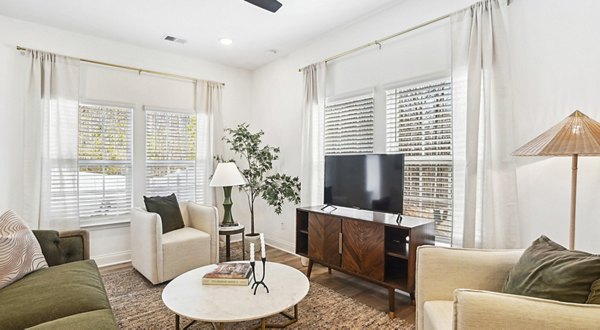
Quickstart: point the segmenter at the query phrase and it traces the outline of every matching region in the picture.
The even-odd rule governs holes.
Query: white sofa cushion
[[[433,329],[437,330],[444,329],[452,329],[453,315],[453,309],[454,301],[426,301],[423,306],[424,316],[424,329]]]
[[[454,325],[456,329],[466,330],[487,329],[538,329],[542,330],[557,329],[598,329],[600,322],[600,306],[593,304],[584,304],[560,302],[559,301],[479,290],[456,289],[454,303],[456,314]]]

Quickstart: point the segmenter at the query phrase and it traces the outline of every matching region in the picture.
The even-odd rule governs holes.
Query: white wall
[[[558,0],[515,0],[509,8],[510,41],[516,116],[515,131],[518,147],[560,121],[574,110],[578,109],[600,121],[600,94],[597,90],[600,85],[600,47],[597,41],[600,22],[597,18],[600,3],[593,0],[564,1]],[[282,159],[277,166],[289,175],[300,175],[300,108],[302,93],[302,76],[297,69],[349,49],[466,7],[476,2],[472,0],[450,1],[435,0],[425,1],[409,0],[365,20],[323,36],[310,45],[282,59],[256,70],[253,75],[253,106],[252,127],[264,130],[266,142],[282,147]],[[518,158],[518,187],[522,245],[527,246],[534,239],[544,234],[564,245],[568,244],[570,169],[570,158]],[[600,249],[600,241],[595,238],[600,230],[600,205],[598,198],[600,190],[600,160],[592,157],[581,157],[579,170],[577,248],[598,253]],[[268,241],[291,251],[294,245],[294,206],[287,204],[281,217],[276,215],[262,201],[257,210],[257,227],[267,233]],[[367,81],[362,71],[369,66],[357,66],[357,59],[347,72],[327,87],[348,91]],[[436,72],[430,61],[411,61],[403,63],[407,72]],[[333,63],[334,72],[345,61],[353,62],[351,57]],[[416,31],[406,36],[407,40],[422,33]]]
[[[592,0],[565,1],[557,0],[517,0],[509,7],[514,96],[516,117],[515,130],[518,147],[556,124],[577,109],[594,119],[600,121],[600,46],[598,42],[600,34],[600,21],[598,17],[600,2]],[[562,244],[568,244],[569,223],[571,158],[530,158],[522,157],[517,159],[519,204],[522,227],[522,242],[525,246],[542,233]],[[596,157],[580,157],[577,203],[576,249],[600,253],[600,241],[597,236],[600,231],[600,159]]]
[[[18,67],[19,53],[14,49],[17,45],[75,57],[89,59],[194,77],[202,79],[222,82],[226,84],[223,94],[223,118],[225,126],[231,126],[243,121],[249,121],[250,113],[248,102],[250,95],[251,73],[246,70],[233,68],[191,57],[181,56],[57,29],[0,16],[0,101],[0,188],[0,213],[9,208],[19,209],[21,205],[13,197],[18,196],[19,186],[11,188],[10,183],[18,182],[19,170],[19,159],[16,159],[20,145],[22,118],[18,112],[23,97],[18,93],[24,89],[23,71]],[[100,265],[129,260],[129,225],[125,224],[94,228],[90,228],[91,246],[91,255]],[[155,94],[156,98],[150,101],[155,105],[161,106],[160,94]],[[91,96],[102,99],[102,95]],[[237,209],[244,205],[233,205]],[[243,211],[233,210],[239,214]],[[140,196],[134,196],[139,201]],[[242,198],[233,196],[238,200]]]
[[[17,136],[20,126],[22,126],[23,116],[17,109],[21,109],[23,88],[18,88],[25,85],[24,76],[19,74],[14,68],[18,60],[18,54],[13,47],[0,43],[0,158],[0,204],[0,213],[9,208],[20,209],[23,205],[20,203],[16,204],[11,200],[11,196],[23,194],[22,186],[15,178],[22,178],[22,159],[15,159],[19,154],[23,147],[23,141]]]

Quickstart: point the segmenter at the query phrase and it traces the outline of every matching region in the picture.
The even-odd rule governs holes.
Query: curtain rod
[[[323,61],[326,63],[333,61],[351,54],[370,47],[373,46],[377,46],[381,47],[382,43],[425,26],[442,20],[450,17],[451,14],[447,14],[418,25],[410,28],[376,40],[346,51],[327,58]],[[297,70],[301,73],[302,68]]]
[[[461,11],[465,9],[462,9],[433,19],[423,23],[385,37],[366,44],[360,46],[338,54],[327,58],[323,62],[327,63],[367,48],[373,46],[377,46],[381,48],[381,44],[384,42],[402,35],[423,27],[434,23],[448,18],[452,15]],[[506,0],[507,5],[511,4],[513,0]],[[301,72],[302,68],[297,71]],[[465,8],[470,8],[470,6]]]
[[[102,65],[107,66],[129,70],[136,71],[139,73],[145,72],[146,73],[174,78],[195,81],[206,81],[208,80],[199,79],[192,77],[157,71],[133,67],[122,65],[105,62],[86,59],[79,59],[80,61],[88,63]],[[19,51],[27,51],[29,50],[34,51],[38,51],[39,50],[18,46],[15,48]],[[210,81],[208,82],[213,82],[225,86],[225,84],[221,82]]]

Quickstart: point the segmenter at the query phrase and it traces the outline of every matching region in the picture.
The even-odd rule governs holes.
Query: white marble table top
[[[267,262],[265,282],[271,293],[267,293],[263,286],[259,286],[255,296],[250,286],[236,286],[202,285],[202,276],[215,269],[216,265],[209,265],[192,270],[181,275],[172,280],[165,288],[162,293],[162,299],[165,305],[174,313],[191,319],[212,322],[234,322],[258,319],[277,314],[299,303],[307,295],[309,288],[309,282],[305,274],[294,268],[279,263]],[[262,276],[262,263],[257,260],[257,277]]]

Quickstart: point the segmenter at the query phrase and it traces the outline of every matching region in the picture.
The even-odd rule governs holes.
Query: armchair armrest
[[[597,328],[600,323],[600,305],[568,303],[551,300],[493,292],[465,289],[460,289],[455,291],[454,310],[455,308],[454,329],[588,329]]]
[[[162,267],[162,260],[163,256],[162,251],[162,222],[160,216],[156,213],[149,212],[135,207],[132,211],[130,235],[131,237],[131,257],[133,266],[148,277],[154,283],[159,283],[159,273],[162,278],[162,268],[158,269],[159,265]]]
[[[76,230],[59,232],[52,230],[33,230],[33,232],[40,245],[43,254],[49,266],[54,266],[70,262],[89,259],[89,233],[85,230]]]
[[[491,250],[469,249],[449,248],[430,246],[421,246],[417,249],[416,270],[416,317],[418,329],[423,329],[423,305],[426,301],[437,300],[453,301],[454,297],[454,289],[463,288],[494,291],[500,291],[510,271],[522,254],[522,250]]]
[[[206,206],[191,202],[187,202],[187,207],[189,218],[189,226],[205,232],[209,234],[211,238],[211,263],[218,263],[219,259],[218,252],[219,254],[219,247],[218,222],[219,217],[217,208],[212,206]]]

